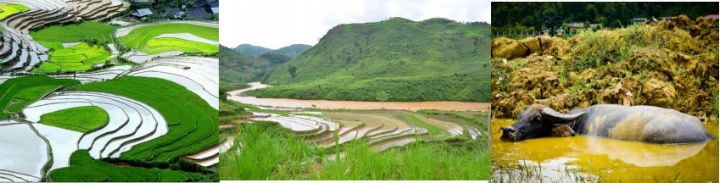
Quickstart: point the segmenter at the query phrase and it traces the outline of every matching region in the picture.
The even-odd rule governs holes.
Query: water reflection
[[[493,178],[500,178],[504,180],[537,181],[575,181],[579,180],[609,182],[625,181],[642,182],[665,180],[669,181],[673,180],[694,182],[701,181],[718,181],[718,147],[717,122],[709,122],[705,127],[715,136],[713,140],[704,143],[667,145],[617,140],[585,136],[531,139],[519,142],[506,142],[498,140],[501,134],[499,127],[510,125],[515,121],[508,119],[493,119],[491,128],[493,159]]]

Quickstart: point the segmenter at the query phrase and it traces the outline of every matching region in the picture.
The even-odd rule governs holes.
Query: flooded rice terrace
[[[526,140],[518,142],[506,142],[499,139],[501,132],[500,128],[514,123],[514,119],[493,119],[491,123],[493,182],[639,182],[669,182],[673,181],[688,182],[705,182],[718,180],[718,121],[709,122],[704,125],[715,138],[705,143],[694,144],[664,145],[625,141],[583,136],[543,138]]]

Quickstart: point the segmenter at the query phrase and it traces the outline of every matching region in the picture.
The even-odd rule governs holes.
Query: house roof
[[[152,15],[153,14],[151,10],[147,8],[143,8],[141,9],[137,9],[132,12],[131,15],[139,17],[144,17],[150,15]]]
[[[156,1],[154,0],[132,0],[132,2],[137,3],[153,3]]]
[[[718,15],[719,14],[712,14],[704,16],[705,19],[710,19],[714,20],[719,18]]]
[[[206,19],[210,17],[212,15],[205,10],[206,9],[201,8],[197,7],[199,8],[191,8],[186,11],[187,15],[187,18],[192,19]]]
[[[581,23],[577,22],[575,23],[571,23],[567,24],[568,26],[568,28],[584,28],[584,23]]]

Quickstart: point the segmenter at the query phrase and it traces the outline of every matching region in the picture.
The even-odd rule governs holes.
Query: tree
[[[289,74],[290,72],[292,78],[294,79],[295,78],[297,73],[296,74],[297,70],[296,66],[291,66],[288,71],[289,71]]]
[[[382,90],[376,94],[376,100],[380,101],[382,106],[381,109],[384,109],[384,102],[388,100],[390,97],[390,95],[383,90]]]

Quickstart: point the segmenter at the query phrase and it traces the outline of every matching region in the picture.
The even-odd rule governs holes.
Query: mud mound
[[[528,38],[519,41],[502,37],[493,39],[493,75],[492,79],[493,115],[497,117],[515,117],[525,106],[535,103],[545,104],[561,111],[568,111],[575,108],[604,103],[628,105],[651,105],[671,108],[703,118],[708,115],[717,116],[718,86],[718,22],[700,18],[692,20],[683,15],[670,20],[618,29],[581,33],[565,41],[559,38],[541,37]]]
[[[505,58],[510,59],[529,56],[533,54],[540,55],[563,56],[568,52],[568,41],[556,37],[542,36],[536,37],[529,37],[519,41],[503,37],[499,38],[493,39],[492,43],[492,55],[496,58]]]

